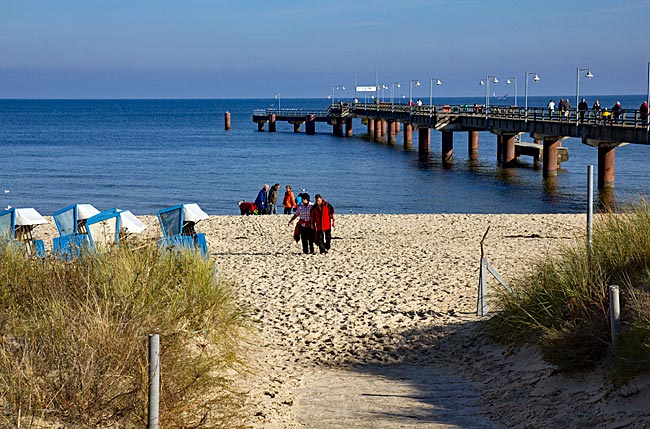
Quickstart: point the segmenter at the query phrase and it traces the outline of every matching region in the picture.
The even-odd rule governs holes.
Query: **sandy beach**
[[[511,348],[492,344],[477,330],[476,302],[481,239],[489,225],[490,230],[485,242],[485,257],[508,280],[527,270],[531,261],[555,255],[559,249],[585,237],[585,215],[440,215],[338,215],[330,254],[303,255],[287,224],[289,216],[213,216],[197,225],[197,231],[206,233],[210,251],[221,275],[234,281],[239,298],[251,314],[258,332],[253,348],[254,362],[248,377],[240,379],[240,387],[250,395],[250,421],[254,428],[346,428],[595,427],[647,427],[650,423],[647,400],[650,396],[650,378],[640,378],[617,390],[603,382],[603,370],[571,377],[555,373],[532,348]],[[144,217],[151,235],[160,233],[154,217]],[[490,281],[490,294],[493,298],[497,282]]]

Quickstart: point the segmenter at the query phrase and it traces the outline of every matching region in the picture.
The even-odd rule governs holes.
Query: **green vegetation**
[[[545,360],[562,370],[570,371],[588,369],[610,356],[614,363],[616,380],[623,381],[637,374],[650,372],[650,207],[644,201],[621,214],[605,213],[594,224],[592,251],[588,251],[586,244],[573,248],[562,249],[558,257],[541,260],[534,267],[532,273],[514,282],[514,294],[503,293],[500,297],[500,311],[487,322],[488,333],[502,342],[538,344]],[[621,332],[619,348],[615,354],[610,353],[610,339],[608,285],[618,284],[621,289]]]
[[[246,322],[238,308],[228,285],[216,278],[212,263],[190,253],[161,252],[154,244],[136,249],[121,248],[67,263],[54,258],[43,260],[28,259],[10,246],[0,249],[0,427],[35,427],[44,424],[66,427],[147,427],[147,353],[148,333],[159,333],[161,346],[161,390],[160,419],[161,427],[239,427],[241,397],[233,391],[228,375],[240,367]]]

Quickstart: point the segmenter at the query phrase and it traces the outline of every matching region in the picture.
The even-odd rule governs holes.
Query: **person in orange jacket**
[[[331,204],[324,200],[320,194],[315,195],[315,203],[311,210],[311,223],[316,235],[316,243],[318,246],[321,254],[326,253],[330,250],[331,244],[331,229],[335,227],[335,223],[334,208]]]
[[[284,214],[291,214],[292,210],[297,206],[294,194],[292,191],[292,187],[290,185],[286,185],[286,189],[283,200]]]

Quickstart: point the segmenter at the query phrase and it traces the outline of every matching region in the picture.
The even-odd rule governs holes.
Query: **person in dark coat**
[[[578,105],[579,116],[581,123],[584,119],[585,114],[588,110],[588,105],[585,98],[582,98],[582,99]]]
[[[639,108],[640,118],[643,124],[646,125],[648,120],[649,112],[649,107],[647,101],[644,101]]]
[[[617,101],[615,105],[613,106],[611,110],[614,122],[617,123],[619,122],[622,111],[623,110],[620,101]]]
[[[277,214],[276,205],[277,207],[277,197],[278,191],[280,187],[280,184],[276,183],[271,187],[269,192],[268,195],[268,202],[269,214]]]

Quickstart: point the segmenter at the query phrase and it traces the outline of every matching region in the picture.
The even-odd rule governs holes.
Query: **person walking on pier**
[[[324,200],[320,194],[316,194],[315,199],[315,203],[311,210],[311,217],[312,227],[316,233],[316,242],[319,248],[321,254],[327,253],[330,249],[331,245],[331,230],[335,225],[334,208],[331,204]]]
[[[567,97],[564,102],[564,113],[565,117],[569,117],[570,115],[570,111],[571,107],[569,99]]]
[[[286,189],[283,200],[284,214],[291,214],[292,210],[296,207],[296,201],[292,189],[291,185],[286,185]]]
[[[588,105],[585,98],[582,98],[579,104],[578,105],[579,117],[581,123],[582,121],[583,123],[585,114],[588,110]]]
[[[598,112],[601,110],[602,110],[602,108],[599,102],[599,100],[595,100],[595,101],[592,107],[592,110],[597,113]]]
[[[643,125],[647,125],[648,121],[649,111],[649,107],[647,101],[644,101],[641,105],[639,109],[640,118],[641,120]]]
[[[310,196],[306,193],[302,193],[302,204],[298,206],[296,212],[288,223],[290,227],[294,219],[299,218],[298,226],[299,228],[299,233],[302,244],[302,249],[304,254],[314,253],[314,230],[312,229],[311,212],[312,206],[310,203]]]
[[[548,101],[547,107],[549,110],[549,117],[552,119],[555,107],[555,103],[552,99]]]
[[[619,123],[620,117],[622,113],[622,107],[620,101],[617,101],[615,105],[613,106],[611,110],[614,123]]]

